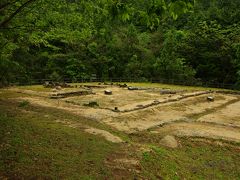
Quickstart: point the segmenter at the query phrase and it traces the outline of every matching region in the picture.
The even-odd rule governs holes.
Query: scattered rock
[[[127,86],[127,84],[119,84],[119,87],[124,88],[128,87]]]
[[[55,88],[50,91],[54,92],[57,92],[57,89]]]
[[[106,88],[106,86],[104,85],[83,85],[83,87],[88,88]]]
[[[177,92],[177,91],[166,89],[162,90],[160,90],[160,94],[176,94]]]
[[[177,148],[179,144],[178,143],[174,136],[168,135],[166,136],[160,140],[160,144],[161,144],[167,147],[173,148]]]
[[[51,82],[45,81],[47,82],[44,82],[43,86],[46,88],[55,88],[59,86],[61,86],[61,88],[72,88],[73,86],[66,84],[68,83],[62,82],[64,83],[55,82]]]
[[[130,87],[132,86],[128,87],[128,90],[139,90],[139,88],[135,87]]]
[[[57,91],[57,90],[52,91],[55,92],[51,94],[50,97],[51,98],[55,99],[68,97],[73,96],[80,96],[92,94],[94,93],[90,90],[82,90],[74,91],[60,92],[62,91],[58,92]]]
[[[112,91],[110,90],[106,90],[103,92],[107,95],[112,95]]]
[[[214,101],[214,97],[210,96],[208,96],[207,99],[209,102],[213,102]]]
[[[46,82],[44,82],[43,86],[45,87],[49,87],[49,83],[50,84],[47,80]]]
[[[153,103],[155,104],[159,104],[161,102],[158,100],[154,100]]]
[[[58,90],[61,90],[63,88],[60,86],[56,86],[57,91]]]
[[[117,108],[119,107],[114,107],[114,112],[118,112],[121,111]]]

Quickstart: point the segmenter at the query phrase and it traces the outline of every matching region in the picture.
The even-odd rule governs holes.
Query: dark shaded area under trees
[[[58,81],[67,78],[74,82],[80,79],[90,79],[93,74],[102,79],[131,78],[140,80],[161,79],[180,81],[198,82],[200,84],[204,82],[226,84],[233,84],[235,88],[240,88],[240,0],[194,0],[152,0],[148,1],[144,0],[135,1],[131,0],[99,0],[87,1],[65,0],[1,0],[0,7],[0,81],[1,86],[11,83],[20,83],[33,82],[37,79],[50,79]]]

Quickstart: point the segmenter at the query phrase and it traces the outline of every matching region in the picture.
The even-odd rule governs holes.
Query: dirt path
[[[238,128],[219,126],[214,125],[205,123],[175,123],[162,127],[161,127],[156,130],[152,132],[154,133],[167,134],[174,135],[180,137],[186,137],[184,136],[191,137],[198,137],[216,139],[220,139],[229,141],[240,142],[240,129]]]

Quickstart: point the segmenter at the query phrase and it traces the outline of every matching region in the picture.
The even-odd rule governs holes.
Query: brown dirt
[[[104,130],[102,130],[90,127],[90,128],[85,129],[85,132],[87,132],[91,134],[98,135],[99,135],[103,137],[107,140],[114,143],[122,143],[123,141],[122,139]]]
[[[121,131],[124,131],[128,133],[132,133],[138,131],[142,131],[156,126],[174,122],[179,121],[185,121],[189,118],[187,117],[206,112],[208,110],[216,108],[232,100],[236,99],[236,97],[224,95],[215,95],[217,99],[213,102],[207,102],[206,99],[207,95],[202,95],[198,97],[193,97],[176,102],[170,103],[166,105],[160,105],[153,107],[123,114],[119,116],[102,120],[107,124],[112,126]]]
[[[159,126],[163,126],[163,129],[170,133],[170,135],[184,136],[211,137],[216,139],[218,138],[233,141],[239,141],[239,129],[235,129],[240,126],[240,101],[236,102],[239,98],[237,95],[229,95],[216,93],[201,95],[199,95],[200,91],[196,92],[183,92],[173,95],[162,95],[157,91],[139,90],[141,91],[128,91],[130,90],[114,87],[107,88],[112,91],[114,95],[104,95],[104,89],[93,89],[94,95],[72,97],[61,100],[53,100],[46,97],[39,96],[30,90],[23,90],[23,92],[31,94],[31,96],[18,98],[16,100],[26,100],[33,104],[60,109],[107,124],[119,131],[123,131],[127,133],[133,133],[138,131],[142,131]],[[105,109],[87,107],[64,102],[67,100],[72,100],[77,102],[84,103],[91,101],[97,101],[101,107],[119,107],[121,110],[134,108],[138,105],[145,105],[155,100],[164,101],[167,99],[177,99],[183,96],[192,96],[193,94],[198,96],[190,97],[174,102],[170,102],[153,106],[147,108],[124,113],[118,113]],[[84,126],[83,128],[89,133],[100,135],[109,140],[118,142],[122,141],[108,132]],[[206,100],[207,96],[212,96],[216,99],[213,103]],[[69,124],[69,126],[76,126],[76,124]],[[198,120],[199,124],[193,123]],[[14,91],[22,91],[20,90],[14,89]],[[171,132],[176,130],[176,133]]]
[[[19,101],[22,100],[26,100],[33,104],[41,106],[55,108],[63,110],[68,111],[75,114],[80,115],[83,117],[92,118],[90,119],[100,120],[104,118],[108,118],[110,116],[115,116],[115,113],[111,111],[103,109],[99,109],[89,108],[82,106],[73,105],[65,102],[61,100],[53,100],[48,98],[30,97],[22,97],[20,98],[14,98],[14,99]]]
[[[177,148],[179,146],[178,142],[175,138],[174,136],[168,135],[166,136],[160,140],[160,144],[161,144],[168,147],[173,148]]]
[[[67,120],[58,120],[55,122],[61,123],[68,126],[69,127],[73,128],[82,129],[86,132],[91,134],[98,135],[102,136],[104,138],[108,141],[115,143],[121,143],[124,141],[121,138],[112,134],[107,131],[91,127],[84,125],[80,123],[76,123],[75,121],[75,123]]]
[[[212,124],[192,123],[174,123],[176,124],[172,124],[159,128],[152,133],[170,134],[173,135],[180,137],[199,137],[206,138],[219,139],[231,141],[236,142],[240,142],[240,129],[236,128],[220,126],[212,125]]]
[[[89,102],[90,101],[95,101],[99,104],[101,108],[109,108],[113,109],[114,107],[118,107],[120,108],[125,106],[132,105],[134,107],[138,104],[147,101],[151,102],[156,99],[161,98],[166,98],[169,96],[167,95],[160,95],[160,91],[159,93],[155,92],[147,92],[146,90],[134,91],[130,91],[125,88],[109,87],[110,88],[102,89],[94,89],[93,92],[97,94],[80,97],[74,97],[66,98],[66,100],[72,101],[82,105]],[[106,95],[104,94],[104,90],[110,90],[114,93],[111,95]]]
[[[12,89],[8,89],[8,90],[19,93],[23,94],[36,96],[43,97],[48,97],[49,96],[49,92],[45,92],[41,91],[42,92],[30,90],[26,90],[15,88],[10,88]]]
[[[226,126],[239,127],[240,129],[240,101],[237,102],[233,104],[231,104],[225,108],[215,112],[214,113],[203,116],[196,121],[203,122],[207,122],[212,123],[226,125]]]

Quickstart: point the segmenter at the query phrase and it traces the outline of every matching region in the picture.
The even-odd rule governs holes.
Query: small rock
[[[153,103],[156,104],[160,103],[160,101],[158,100],[154,100]]]
[[[108,90],[106,90],[103,92],[107,95],[112,95],[112,91]]]
[[[60,86],[56,86],[57,91],[58,90],[61,90],[63,88]]]
[[[124,88],[128,87],[127,86],[127,84],[119,84],[119,87]]]
[[[213,102],[214,101],[214,97],[210,96],[208,96],[207,99],[209,102]]]
[[[128,87],[128,90],[138,90],[140,88],[134,87],[130,87],[132,86]]]
[[[161,95],[166,94],[176,94],[178,92],[173,90],[167,89],[162,89],[164,90],[160,90],[160,94],[163,94]]]
[[[114,111],[119,111],[118,107],[114,107]]]
[[[51,90],[53,91],[51,92],[57,92],[57,89],[55,88]]]

